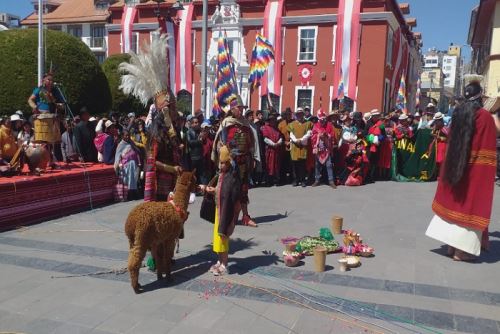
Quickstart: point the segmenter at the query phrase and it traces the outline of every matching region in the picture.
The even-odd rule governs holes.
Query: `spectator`
[[[128,195],[133,199],[137,198],[137,194],[139,176],[141,164],[139,150],[131,139],[129,131],[126,129],[123,130],[122,139],[116,149],[114,161],[114,169],[121,179],[124,185],[127,185],[129,193]]]
[[[90,114],[86,108],[82,108],[80,115],[80,121],[75,127],[73,131],[73,141],[74,147],[82,162],[95,162],[97,154],[93,141],[95,136],[94,129],[90,129],[89,122]]]
[[[190,155],[191,163],[191,168],[192,170],[196,169],[196,176],[198,181],[202,184],[206,184],[208,181],[203,179],[203,145],[201,135],[201,130],[198,118],[194,117],[191,120],[191,126],[187,133],[187,139],[188,147]]]
[[[104,143],[108,135],[105,131],[105,126],[104,126],[107,120],[108,119],[104,118],[100,120],[99,121],[95,129],[96,135],[93,141],[95,147],[97,151],[97,158],[98,162],[103,162],[103,151]]]
[[[79,159],[78,155],[74,147],[73,143],[74,137],[73,133],[74,125],[72,119],[67,119],[65,123],[64,123],[66,130],[62,135],[61,140],[61,149],[64,162],[69,163],[73,161],[78,161]]]
[[[118,131],[115,124],[111,121],[107,120],[105,124],[105,130],[108,135],[103,144],[103,162],[110,165],[115,163],[115,156],[117,145],[119,140],[119,136]]]
[[[13,164],[12,159],[16,154],[18,147],[16,139],[13,135],[11,127],[12,123],[10,118],[6,118],[0,128],[0,161],[3,160],[8,163]]]
[[[29,121],[24,121],[22,130],[19,133],[17,137],[18,143],[18,147],[30,145],[28,144],[33,141],[34,132]]]

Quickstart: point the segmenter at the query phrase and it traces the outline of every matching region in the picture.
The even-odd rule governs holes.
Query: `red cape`
[[[496,167],[496,128],[492,117],[485,109],[479,109],[476,115],[475,129],[472,141],[469,164],[462,179],[459,184],[452,188],[443,179],[442,175],[438,182],[438,186],[432,207],[434,212],[440,217],[446,221],[465,227],[483,231],[488,228],[491,215],[493,198]],[[446,168],[442,168],[441,170],[442,174]]]

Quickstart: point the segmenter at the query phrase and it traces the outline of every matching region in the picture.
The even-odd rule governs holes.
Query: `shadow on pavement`
[[[500,240],[490,240],[490,246],[488,251],[482,250],[480,256],[474,261],[469,262],[471,263],[479,264],[482,263],[495,263],[500,262]],[[444,256],[452,258],[447,254],[447,245],[442,245],[441,247],[436,249],[432,249],[431,252]],[[490,237],[491,235],[493,233],[490,233]]]
[[[151,282],[142,286],[144,292],[148,292],[163,288],[176,286],[190,281],[207,273],[211,265],[215,263],[217,259],[216,255],[212,250],[212,245],[206,245],[204,249],[196,253],[181,257],[176,257],[175,262],[172,268],[172,280],[163,280]],[[244,259],[232,258],[230,255],[242,250],[251,248],[259,244],[251,238],[247,240],[239,238],[230,241],[230,250],[229,263],[237,262],[239,268],[240,261],[244,261],[246,270],[252,270],[258,267],[277,263],[267,259],[271,256],[269,255],[256,256]],[[230,268],[232,273],[238,271]],[[235,265],[230,266],[231,268]],[[182,244],[181,249],[182,252]]]
[[[262,216],[258,217],[254,217],[253,219],[255,222],[256,223],[260,225],[260,224],[274,222],[288,217],[288,213],[286,211],[285,214],[278,213],[278,214]]]

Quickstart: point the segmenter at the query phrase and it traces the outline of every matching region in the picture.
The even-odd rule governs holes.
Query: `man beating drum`
[[[58,89],[54,89],[53,78],[53,74],[49,73],[43,77],[42,86],[35,88],[32,94],[28,99],[28,103],[33,110],[34,125],[35,127],[34,141],[42,147],[46,145],[50,153],[50,164],[54,169],[56,160],[53,152],[54,144],[61,141],[60,122],[57,112],[64,108],[63,99]]]

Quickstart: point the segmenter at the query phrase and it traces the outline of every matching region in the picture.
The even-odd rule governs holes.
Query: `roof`
[[[140,3],[136,5],[139,6],[157,6],[157,2],[156,1],[148,0],[140,0]],[[112,9],[120,8],[124,6],[125,1],[123,0],[119,0],[110,6],[111,10]],[[163,4],[173,4],[177,1],[175,0],[165,0],[164,3],[160,4],[163,6]],[[203,0],[194,0],[190,2],[200,2]],[[188,3],[183,3],[186,4]]]
[[[110,14],[104,10],[96,10],[94,4],[94,0],[58,0],[61,4],[51,12],[44,15],[43,19],[44,23],[53,24],[77,23],[84,22],[105,22]],[[38,13],[33,13],[25,19],[21,21],[21,24],[26,25],[33,25],[38,23]]]

